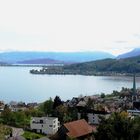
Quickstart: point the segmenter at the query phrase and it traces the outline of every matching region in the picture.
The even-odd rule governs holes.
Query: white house
[[[87,121],[89,124],[97,124],[98,125],[100,123],[101,119],[101,117],[103,117],[107,119],[107,117],[108,119],[110,115],[111,114],[105,111],[99,111],[91,109],[87,109],[85,110],[79,110],[78,113],[78,119],[80,119],[84,117]]]
[[[129,115],[129,117],[134,118],[136,116],[140,116],[140,110],[127,110],[127,111]]]
[[[30,122],[30,126],[31,130],[32,130],[39,133],[49,134],[52,135],[50,134],[55,134],[58,130],[58,129],[60,126],[60,121],[59,123],[58,118],[50,117],[32,117]]]
[[[87,113],[88,123],[91,124],[99,124],[100,122],[100,117],[103,117],[107,119],[108,117],[109,119],[110,114],[97,114],[91,113]]]

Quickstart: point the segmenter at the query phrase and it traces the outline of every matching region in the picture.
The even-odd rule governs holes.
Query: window
[[[49,127],[52,127],[52,125],[49,125]]]
[[[43,123],[43,120],[40,120],[40,123]]]

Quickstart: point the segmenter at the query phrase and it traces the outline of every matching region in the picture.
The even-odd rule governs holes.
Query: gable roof
[[[79,106],[85,107],[86,106],[86,102],[85,101],[81,101],[76,105]]]
[[[65,134],[68,134],[66,135],[72,138],[77,138],[83,136],[84,136],[93,132],[94,130],[95,132],[95,128],[94,128],[87,123],[84,119],[80,119],[82,120],[79,120],[67,123],[64,124],[65,128],[69,131]]]

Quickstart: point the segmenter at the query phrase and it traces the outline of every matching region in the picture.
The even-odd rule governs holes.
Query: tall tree
[[[54,99],[53,109],[55,109],[59,106],[63,104],[63,103],[60,98],[59,96],[56,96]]]
[[[108,119],[107,120],[103,119],[101,122],[101,123],[97,129],[97,132],[95,134],[95,139],[100,140],[106,139],[107,140],[139,140],[140,138],[140,122],[139,124],[140,118],[136,119],[132,119],[128,118],[127,113],[126,115],[123,111],[123,113],[115,113]]]
[[[43,109],[45,113],[45,115],[47,115],[51,116],[53,112],[53,102],[51,97],[50,99],[44,102]]]
[[[5,124],[8,124],[12,117],[12,113],[8,105],[5,105],[4,110],[1,115],[2,118]]]

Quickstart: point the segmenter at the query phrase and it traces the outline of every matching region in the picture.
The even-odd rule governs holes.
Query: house
[[[107,119],[108,117],[109,119],[110,114],[106,112],[102,111],[94,111],[90,112],[87,112],[85,117],[87,118],[85,118],[89,124],[94,124],[98,125],[100,123],[101,117],[103,117]],[[83,117],[81,113],[78,113],[78,119],[84,118]]]
[[[72,100],[71,100],[67,102],[67,106],[72,107],[76,106],[78,103],[79,99],[75,97],[73,97]]]
[[[94,111],[96,112],[91,112],[87,113],[88,123],[91,124],[97,124],[97,126],[100,122],[102,116],[103,117],[106,119],[109,118],[110,114],[103,111]]]
[[[16,112],[21,111],[25,111],[27,108],[25,103],[23,102],[18,102],[18,103],[13,101],[11,103],[10,101],[9,108],[12,110],[10,111]]]
[[[76,105],[79,106],[85,107],[86,106],[86,102],[83,100],[82,100]]]
[[[16,112],[20,111],[24,111],[28,108],[24,107],[20,107],[16,106],[14,107],[10,107],[11,111]]]
[[[92,135],[95,130],[96,132],[96,128],[91,126],[83,119],[75,121],[74,121],[63,124],[58,131],[52,138],[54,140],[65,140],[70,139],[85,140],[88,138],[88,139],[92,140],[94,139],[93,135]]]
[[[5,109],[0,109],[0,115],[4,110]]]
[[[5,105],[4,101],[0,101],[0,109],[2,109],[3,110],[5,106]]]
[[[137,101],[133,102],[133,108],[139,110],[140,110],[140,101]]]
[[[58,118],[50,117],[32,117],[31,120],[30,125],[30,129],[38,133],[48,134],[51,135],[56,133],[57,132],[60,125],[59,120],[58,122]]]
[[[27,104],[27,108],[34,108],[38,107],[38,105],[35,101],[34,103],[29,103]]]
[[[101,117],[103,117],[107,119],[108,117],[109,119],[110,113],[103,110],[104,111],[92,110],[94,109],[89,109],[82,107],[78,107],[78,119],[82,119],[82,118],[86,119],[89,124],[94,124],[98,125],[100,123]]]
[[[139,116],[140,116],[140,110],[127,110],[127,111],[129,115],[129,117],[134,118],[132,117]]]

